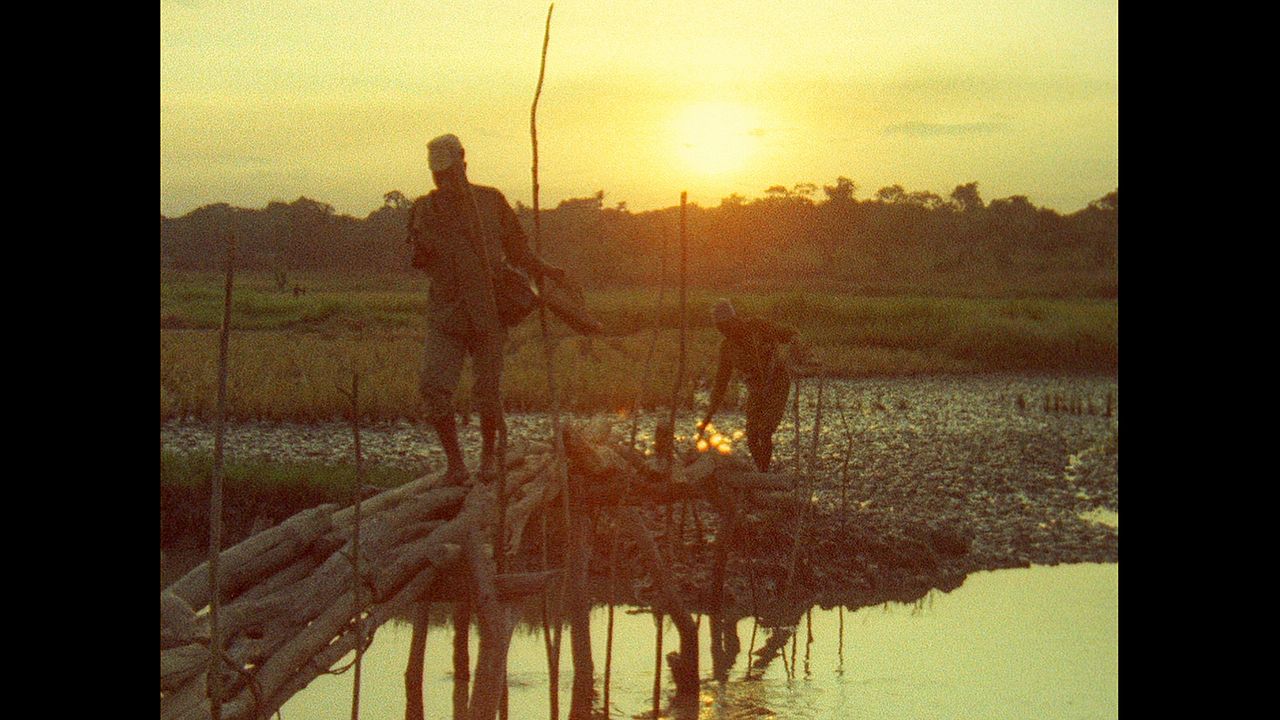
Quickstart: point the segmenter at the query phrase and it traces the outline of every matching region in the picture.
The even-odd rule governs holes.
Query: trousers
[[[792,380],[790,371],[782,364],[774,367],[769,377],[762,381],[747,383],[747,396],[745,406],[747,440],[750,454],[760,472],[767,472],[771,461],[773,449],[773,436],[785,413]]]
[[[463,328],[441,328],[429,322],[419,374],[419,387],[426,422],[434,422],[452,416],[455,411],[455,398],[466,356],[472,357],[472,407],[483,416],[498,417],[502,410],[501,382],[506,329],[495,332],[477,332],[468,324]]]

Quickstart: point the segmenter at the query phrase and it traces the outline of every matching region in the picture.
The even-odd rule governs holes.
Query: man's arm
[[[733,372],[733,361],[728,338],[721,343],[719,362],[717,373],[715,378],[708,408],[703,420],[699,426],[699,432],[708,424],[719,409],[723,399]]]
[[[410,210],[408,223],[406,241],[412,246],[413,251],[411,263],[414,268],[425,269],[430,265],[436,252],[435,233],[429,222],[430,200],[426,195],[415,200]]]
[[[504,252],[511,264],[524,269],[536,279],[544,274],[562,283],[565,281],[565,274],[563,270],[544,261],[533,253],[529,246],[527,238],[514,212],[500,191],[492,190],[496,195],[498,212],[501,230],[501,241]]]

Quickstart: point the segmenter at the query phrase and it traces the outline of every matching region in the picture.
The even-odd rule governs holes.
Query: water
[[[988,376],[829,381],[824,392],[825,417],[818,456],[818,501],[825,512],[840,507],[847,488],[849,505],[869,526],[890,525],[906,508],[915,516],[974,529],[973,561],[991,567],[1016,563],[1110,559],[1116,555],[1118,408],[1115,377]],[[936,593],[921,604],[846,612],[843,659],[838,642],[838,613],[814,609],[814,641],[805,664],[805,624],[800,627],[796,678],[789,680],[778,660],[757,681],[743,681],[745,657],[740,653],[727,684],[705,681],[699,718],[1115,718],[1117,697],[1117,565],[1077,564],[973,574],[951,594]],[[228,457],[350,463],[351,435],[348,426],[245,423],[228,428]],[[617,611],[612,717],[646,714],[651,706],[654,632],[651,617]],[[403,679],[411,628],[402,624],[381,627],[363,663],[361,710],[365,720],[401,719],[404,711]],[[443,467],[435,439],[408,422],[361,429],[365,461],[427,472]],[[547,674],[541,637],[532,628],[519,628],[511,648],[511,718],[547,718]],[[348,716],[352,676],[323,676],[283,707],[287,720]],[[451,628],[432,627],[428,644],[426,688],[428,718],[451,716]],[[213,435],[204,423],[162,423],[161,446],[181,452],[209,451]],[[795,469],[794,431],[789,412],[776,436],[775,471]],[[546,415],[514,414],[508,418],[514,437],[549,437]],[[802,381],[800,435],[809,447],[817,381]],[[597,685],[602,688],[606,610],[599,608],[592,616]],[[567,714],[572,670],[566,637],[562,658],[561,708]],[[741,413],[725,412],[715,418],[722,433],[743,429]],[[1050,398],[1084,398],[1084,413],[1049,408]],[[475,423],[461,432],[470,459],[479,453]],[[704,618],[701,659],[704,678],[710,676],[710,652]],[[646,413],[640,422],[641,440],[648,440],[658,414]],[[749,619],[737,627],[744,654],[752,631]],[[663,650],[678,647],[677,634],[668,628]],[[625,437],[631,418],[617,416],[618,437]],[[681,415],[681,432],[693,427],[694,414]],[[664,667],[663,693],[673,690]],[[1111,396],[1112,414],[1102,414]]]
[[[973,573],[952,593],[934,593],[914,605],[893,604],[844,612],[844,642],[839,645],[839,611],[812,611],[813,644],[808,646],[805,621],[798,628],[794,678],[789,679],[781,661],[776,659],[756,680],[745,680],[745,655],[751,633],[750,618],[737,625],[743,648],[724,685],[711,679],[708,622],[704,617],[701,626],[703,683],[697,718],[893,719],[962,718],[1098,719],[1116,717],[1118,696],[1118,564],[1078,564]],[[627,718],[648,713],[651,707],[655,633],[651,615],[615,611],[612,717]],[[367,720],[400,720],[405,712],[403,679],[412,628],[407,623],[382,626],[363,659],[361,716]],[[517,629],[510,648],[510,717],[514,720],[540,720],[548,717],[546,660],[540,630],[523,625]],[[329,718],[349,713],[352,679],[350,674],[321,677],[283,706],[282,713],[289,720]],[[431,627],[427,644],[425,691],[428,718],[451,717],[451,627]],[[598,689],[602,689],[607,611],[602,606],[592,613],[592,637]],[[562,651],[561,712],[567,715],[572,673],[567,632]],[[672,689],[668,670],[663,670],[663,717],[695,717],[691,713],[674,714],[665,697]],[[669,623],[664,634],[664,652],[678,647],[678,636]],[[472,632],[472,660],[476,651],[476,636]]]

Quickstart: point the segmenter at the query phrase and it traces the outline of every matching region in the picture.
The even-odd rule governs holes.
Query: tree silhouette
[[[978,192],[978,184],[976,181],[961,185],[956,186],[950,195],[951,200],[955,203],[962,212],[974,212],[984,209],[984,204]]]
[[[905,199],[905,202],[929,210],[937,210],[946,206],[946,202],[937,194],[929,191],[915,191],[908,194]]]
[[[389,207],[397,210],[406,209],[410,207],[412,203],[400,190],[392,190],[384,194],[384,207]]]
[[[994,272],[1032,287],[1038,276],[1055,283],[1075,272],[1088,274],[1088,287],[1115,292],[1118,190],[1114,190],[1068,216],[1036,205],[1024,194],[983,203],[976,181],[956,186],[946,199],[928,190],[909,191],[900,184],[884,186],[866,201],[856,200],[857,184],[843,175],[830,184],[770,185],[758,198],[728,195],[714,208],[689,208],[689,233],[703,244],[690,260],[690,275],[705,287],[793,286],[801,276],[817,282],[889,287],[905,278],[952,283]],[[225,235],[236,233],[244,269],[291,275],[304,271],[328,269],[357,272],[410,272],[404,240],[410,198],[395,190],[383,194],[383,204],[362,220],[335,213],[331,205],[304,197],[289,203],[274,201],[256,211],[215,202],[177,218],[161,218],[161,256],[163,268],[203,271],[218,269]],[[605,192],[599,191],[541,211],[547,258],[589,287],[650,286],[660,281],[659,267],[636,258],[654,257],[678,226],[679,207],[635,212],[622,201],[604,208]],[[518,200],[515,211],[527,234],[532,232],[532,212]]]
[[[794,192],[795,194],[805,198],[810,198],[817,192],[817,185],[813,183],[797,183],[794,187]]]
[[[876,192],[876,198],[881,202],[891,204],[896,204],[905,201],[906,197],[906,192],[901,184],[895,184],[894,185],[883,187]]]
[[[852,201],[857,188],[856,184],[850,179],[841,175],[837,180],[835,185],[824,185],[823,189],[829,203],[848,203]]]
[[[1091,202],[1089,206],[1100,210],[1109,211],[1117,211],[1117,205],[1118,188],[1106,195]]]

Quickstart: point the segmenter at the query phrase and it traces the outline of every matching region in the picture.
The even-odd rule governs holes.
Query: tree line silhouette
[[[831,185],[771,186],[755,200],[732,194],[715,207],[688,206],[689,278],[697,286],[774,287],[816,282],[847,286],[995,276],[1088,276],[1103,294],[1114,294],[1118,244],[1117,189],[1068,214],[1035,205],[1023,194],[984,202],[975,181],[957,186],[946,198],[930,191],[908,191],[899,184],[881,188],[868,200],[855,199],[856,183],[842,176]],[[409,251],[404,234],[411,200],[395,189],[385,194],[383,205],[362,219],[336,213],[332,206],[303,196],[290,203],[274,201],[261,209],[245,209],[222,203],[206,205],[178,218],[161,217],[161,269],[208,271],[219,268],[223,238],[234,232],[243,269],[276,271],[278,278],[291,271],[334,270],[389,272],[408,270]],[[606,208],[604,190],[590,196],[568,199],[541,214],[543,253],[589,287],[653,285],[661,280],[657,256],[665,246],[669,259],[676,257],[680,207],[632,213],[623,201]],[[532,210],[517,202],[516,213],[532,237]]]

